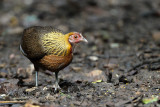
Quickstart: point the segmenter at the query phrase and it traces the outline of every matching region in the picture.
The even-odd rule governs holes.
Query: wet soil
[[[22,1],[18,0],[2,0],[0,3],[0,69],[0,106],[10,107],[19,107],[23,106],[28,107],[42,106],[49,107],[109,107],[130,107],[139,106],[156,107],[160,106],[160,8],[160,0],[80,0],[60,0],[62,1],[50,0],[40,1],[26,0]],[[39,72],[39,86],[35,88],[35,74],[33,65],[29,60],[20,53],[19,48],[20,41],[24,27],[35,26],[53,26],[65,32],[75,31],[80,32],[85,36],[89,43],[85,44],[82,43],[77,46],[74,51],[74,58],[71,64],[67,67],[59,72],[59,76],[60,80],[59,84],[61,88],[58,92],[54,92],[55,75],[48,71]],[[156,101],[145,104],[144,99],[147,98],[158,98]]]

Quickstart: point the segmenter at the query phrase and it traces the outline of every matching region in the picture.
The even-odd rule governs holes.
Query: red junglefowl
[[[55,92],[59,87],[60,89],[58,82],[58,72],[70,64],[72,60],[73,54],[73,52],[75,45],[76,44],[83,41],[83,42],[87,42],[87,41],[80,33],[76,32],[72,32],[65,34],[64,35],[61,31],[49,26],[47,27],[33,26],[35,27],[31,27],[24,30],[20,46],[20,50],[24,56],[26,56],[34,65],[34,66],[36,73],[36,86],[38,86],[38,71],[41,69],[46,70],[50,70],[51,72],[55,72],[56,83],[55,86]]]

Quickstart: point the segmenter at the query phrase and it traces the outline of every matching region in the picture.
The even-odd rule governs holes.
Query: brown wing
[[[62,35],[63,35],[62,31],[59,30],[54,28],[54,27],[49,26],[43,27],[37,26],[33,26],[35,27],[31,27],[24,30],[21,42],[20,49],[22,53],[30,59],[40,59],[46,55],[46,54],[48,55],[49,54],[53,54],[53,51],[51,52],[47,51],[51,48],[53,48],[53,49],[50,50],[55,50],[52,45],[56,45],[53,42],[55,41],[61,43],[60,41],[59,41],[59,37],[56,37]],[[58,39],[58,40],[51,40],[55,38],[54,37],[58,38]],[[45,34],[50,34],[50,32],[52,32],[51,35],[47,35]],[[53,43],[51,44],[49,44],[49,47],[47,43],[49,43]],[[57,49],[55,52],[58,51]],[[46,44],[45,41],[46,42],[47,40],[47,42]],[[48,46],[46,47],[45,45],[46,45]],[[44,40],[44,43],[43,42]]]
[[[21,51],[24,55],[30,59],[38,59],[42,58],[45,54],[41,45],[40,40],[40,34],[42,27],[34,26],[36,27],[31,27],[24,30],[22,38],[20,47]]]

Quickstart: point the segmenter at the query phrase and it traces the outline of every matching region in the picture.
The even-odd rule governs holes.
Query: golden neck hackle
[[[41,41],[43,45],[43,48],[46,53],[51,54],[58,56],[66,56],[70,55],[72,51],[72,47],[68,40],[70,35],[72,34],[70,33],[64,35],[63,33],[58,32],[54,31],[56,32],[51,32],[46,34],[43,36],[42,37]]]

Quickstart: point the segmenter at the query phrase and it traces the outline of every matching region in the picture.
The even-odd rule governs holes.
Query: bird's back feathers
[[[32,27],[25,29],[23,33],[21,45],[21,50],[23,54],[24,52],[29,59],[39,59],[45,56],[46,55],[51,55],[62,56],[66,56],[70,54],[71,54],[71,47],[72,47],[68,40],[69,36],[68,35],[64,35],[61,31],[56,29],[52,27],[41,27],[36,26]]]

